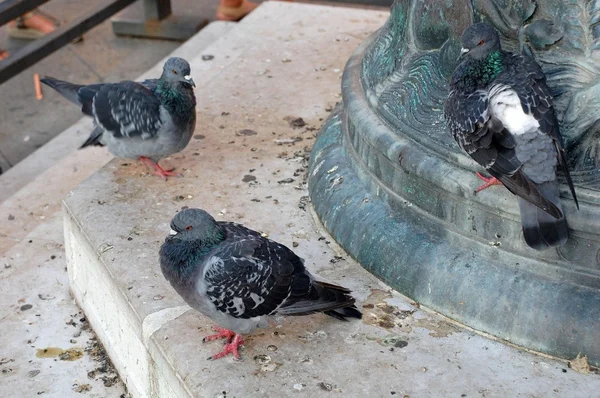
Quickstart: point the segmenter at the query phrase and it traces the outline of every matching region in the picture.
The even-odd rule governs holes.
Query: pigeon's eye
[[[185,228],[188,232],[189,231],[193,229],[194,228],[190,225]]]
[[[481,40],[477,45],[479,46],[484,44],[484,40]]]
[[[178,75],[178,72],[177,71],[173,69],[172,72],[173,74]]]

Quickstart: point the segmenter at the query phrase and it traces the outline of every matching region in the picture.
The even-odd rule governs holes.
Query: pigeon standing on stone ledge
[[[530,57],[501,50],[498,33],[489,25],[481,23],[470,26],[463,34],[461,56],[464,60],[458,66],[451,80],[449,95],[444,108],[445,117],[453,136],[463,150],[488,171],[494,177],[489,179],[477,174],[487,182],[478,191],[495,184],[504,184],[509,191],[518,196],[524,238],[529,246],[537,250],[563,245],[568,240],[568,226],[561,207],[556,171],[557,160],[564,173],[577,206],[577,199],[565,160],[562,140],[550,93],[540,66]]]
[[[196,118],[195,108],[196,102],[193,90],[194,82],[190,75],[190,67],[187,61],[181,58],[173,57],[166,60],[161,78],[146,80],[140,83],[129,81],[117,83],[103,83],[88,85],[79,85],[48,77],[41,79],[43,83],[53,88],[70,101],[81,106],[83,113],[94,118],[95,127],[90,136],[81,148],[91,145],[107,146],[109,151],[117,157],[133,159],[139,159],[145,164],[154,168],[154,174],[164,178],[179,175],[171,170],[165,170],[158,164],[159,160],[184,149],[189,142],[195,128]]]
[[[257,232],[235,223],[217,221],[208,213],[199,209],[186,209],[177,214],[171,222],[171,235],[167,237],[160,250],[160,264],[164,276],[189,305],[210,318],[222,327],[214,328],[219,334],[206,337],[203,342],[225,337],[227,341],[223,351],[208,359],[218,359],[230,353],[239,360],[238,347],[244,343],[241,334],[252,333],[256,328],[267,326],[268,315],[305,315],[321,312],[341,320],[347,317],[361,318],[362,314],[356,309],[354,299],[347,288],[316,280],[304,267],[303,260],[285,246],[263,237]]]

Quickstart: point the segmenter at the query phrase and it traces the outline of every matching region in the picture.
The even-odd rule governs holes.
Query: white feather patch
[[[506,85],[495,85],[490,90],[489,110],[491,114],[500,120],[510,133],[514,135],[522,135],[530,132],[535,131],[539,128],[539,123],[534,117],[523,112],[521,102],[516,92]]]
[[[241,316],[245,311],[245,306],[242,299],[238,297],[234,297],[232,301],[233,301],[233,305],[236,311],[236,315],[239,316]]]
[[[255,303],[255,305],[251,308],[253,309],[265,301],[264,298],[263,298],[252,292],[251,294],[250,292],[250,297]]]

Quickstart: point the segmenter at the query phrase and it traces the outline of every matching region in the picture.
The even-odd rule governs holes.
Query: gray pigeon
[[[502,50],[497,32],[489,25],[480,22],[466,29],[462,37],[461,62],[455,71],[450,84],[450,92],[444,108],[444,114],[448,125],[458,145],[493,176],[489,179],[479,176],[488,182],[476,191],[501,182],[509,191],[518,196],[524,238],[529,246],[537,250],[563,245],[568,240],[568,226],[561,207],[556,170],[557,162],[561,166],[576,204],[578,203],[566,163],[562,140],[549,89],[540,66],[529,56],[510,53]]]
[[[185,149],[194,131],[196,120],[195,106],[196,102],[193,90],[194,82],[190,75],[190,66],[186,60],[173,56],[166,61],[161,78],[146,80],[140,83],[129,81],[117,83],[103,83],[88,85],[79,85],[48,77],[41,79],[43,83],[53,88],[70,101],[80,106],[83,113],[94,118],[95,128],[81,148],[91,145],[107,146],[109,151],[118,158],[139,159],[145,164],[154,168],[154,174],[163,177],[178,175],[171,170],[165,170],[158,164],[158,160]]]
[[[267,326],[268,316],[277,314],[295,316],[321,312],[344,321],[346,317],[361,318],[362,314],[355,307],[355,300],[346,288],[317,280],[304,267],[303,260],[287,247],[263,237],[257,232],[235,223],[217,221],[203,209],[186,209],[176,214],[171,223],[171,235],[167,237],[160,250],[160,262],[163,275],[190,306],[207,316],[223,327],[214,328],[219,334],[206,337],[203,342],[219,338],[228,338],[224,350],[208,359],[218,359],[231,353],[239,360],[238,348],[243,342],[241,334],[250,333],[259,327]]]

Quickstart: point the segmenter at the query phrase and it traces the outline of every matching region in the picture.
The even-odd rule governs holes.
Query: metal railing
[[[83,34],[136,1],[137,0],[105,0],[102,5],[95,6],[79,17],[14,52],[7,58],[0,62],[0,84],[1,84],[42,59],[81,36]],[[204,25],[206,21],[197,19],[187,23],[171,15],[171,0],[143,0],[144,20],[137,19],[127,20],[125,25],[113,20],[113,29],[116,34],[168,39],[183,40],[187,39]],[[0,3],[0,26],[25,14],[50,0],[5,0]]]

